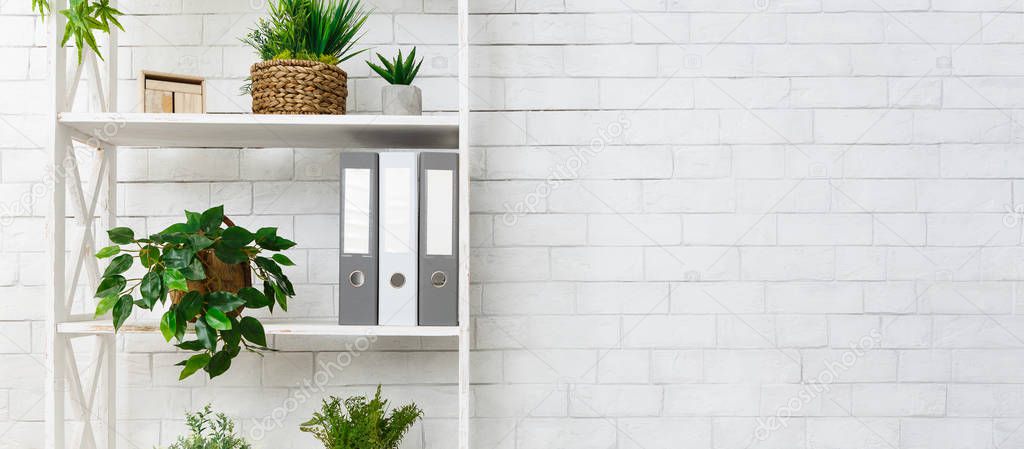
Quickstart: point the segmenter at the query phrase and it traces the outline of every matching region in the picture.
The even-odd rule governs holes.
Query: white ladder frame
[[[69,75],[68,50],[60,46],[66,19],[59,12],[67,7],[68,0],[51,0],[51,10],[46,20],[49,31],[48,53],[50,64],[49,147],[53,172],[46,182],[52,196],[46,229],[52,276],[48,293],[45,398],[45,448],[62,449],[74,446],[84,449],[98,449],[93,421],[99,421],[107,449],[117,449],[117,342],[114,334],[66,334],[58,331],[59,322],[92,320],[91,314],[71,314],[80,279],[91,294],[99,278],[99,266],[93,255],[99,246],[93,237],[96,230],[117,226],[117,147],[107,146],[87,136],[75,135],[59,121],[60,113],[72,111],[83,70],[87,70],[94,91],[92,97],[102,112],[117,112],[118,29],[111,28],[105,48],[107,52],[103,74],[96,54],[87,49],[83,52],[85,60]],[[469,0],[458,0],[457,21],[458,25],[459,165],[459,254],[458,423],[458,449],[470,449],[469,412],[470,312],[469,243],[469,178],[470,168],[469,145]],[[91,192],[85,192],[73,144],[73,138],[94,147],[97,155],[89,181]],[[72,341],[95,338],[92,373],[88,385],[83,381]],[[71,187],[75,221],[81,228],[72,252],[73,266],[69,273],[67,254],[67,187]],[[69,398],[75,403],[82,425],[77,444],[69,444],[66,429],[68,418],[67,402]],[[117,0],[110,0],[111,6],[117,8]]]

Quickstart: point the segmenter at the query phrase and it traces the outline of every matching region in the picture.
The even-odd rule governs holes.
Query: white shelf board
[[[426,337],[459,336],[459,326],[364,326],[338,325],[336,319],[263,319],[264,330],[269,335],[345,336],[397,336]],[[99,320],[79,321],[58,323],[57,328],[58,333],[67,334],[114,334],[114,329],[110,319]],[[117,334],[159,333],[159,325],[155,323],[125,323]]]
[[[353,149],[401,149],[458,150],[459,116],[309,115],[201,114],[102,113],[77,113],[67,112],[60,114],[60,123],[71,128],[75,139],[94,145],[101,144],[120,146],[198,148],[308,148]]]

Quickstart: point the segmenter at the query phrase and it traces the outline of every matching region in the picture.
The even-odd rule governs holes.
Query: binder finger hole
[[[396,288],[400,288],[404,286],[406,282],[406,279],[404,275],[400,273],[394,273],[390,279],[390,283],[392,287]]]
[[[444,272],[438,271],[431,274],[431,284],[437,288],[441,288],[445,286],[447,282],[447,277]]]
[[[362,287],[365,283],[365,274],[361,271],[357,270],[350,273],[349,277],[349,281],[352,286],[357,288]]]

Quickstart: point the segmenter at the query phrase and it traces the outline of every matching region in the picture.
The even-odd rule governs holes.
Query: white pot
[[[382,113],[385,115],[422,115],[422,97],[421,90],[417,87],[409,85],[387,85],[382,88]]]

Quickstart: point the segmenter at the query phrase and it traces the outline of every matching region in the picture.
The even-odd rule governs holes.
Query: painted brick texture
[[[472,161],[473,447],[481,449],[836,448],[1003,448],[1024,446],[1024,263],[1024,154],[1024,4],[1017,0],[471,0]],[[415,400],[427,411],[402,448],[452,448],[456,441],[455,343],[448,339],[380,338],[348,360],[349,340],[279,336],[266,358],[243,356],[223,379],[176,381],[176,355],[156,335],[120,338],[120,448],[165,446],[183,430],[182,413],[210,402],[238,417],[259,448],[313,448],[318,443],[296,429],[324,395],[367,392],[379,382],[396,402]],[[42,447],[46,191],[45,117],[46,35],[26,0],[0,2],[0,297],[0,447]],[[300,265],[290,272],[300,293],[290,313],[301,317],[333,314],[337,300],[337,152],[285,148],[261,150],[126,149],[120,153],[118,212],[124,222],[140,229],[159,229],[184,210],[223,204],[240,225],[276,226],[301,244],[288,254]],[[127,16],[120,51],[120,111],[138,110],[137,71],[144,69],[201,74],[209,79],[210,112],[244,112],[249,100],[236,94],[254,56],[237,40],[264,10],[261,0],[120,0]],[[415,45],[426,59],[418,82],[431,113],[456,109],[455,0],[367,0],[376,10],[363,43],[385,54]],[[342,66],[350,73],[350,110],[377,114],[381,83],[357,57]],[[313,391],[306,387],[325,371],[331,377]]]

